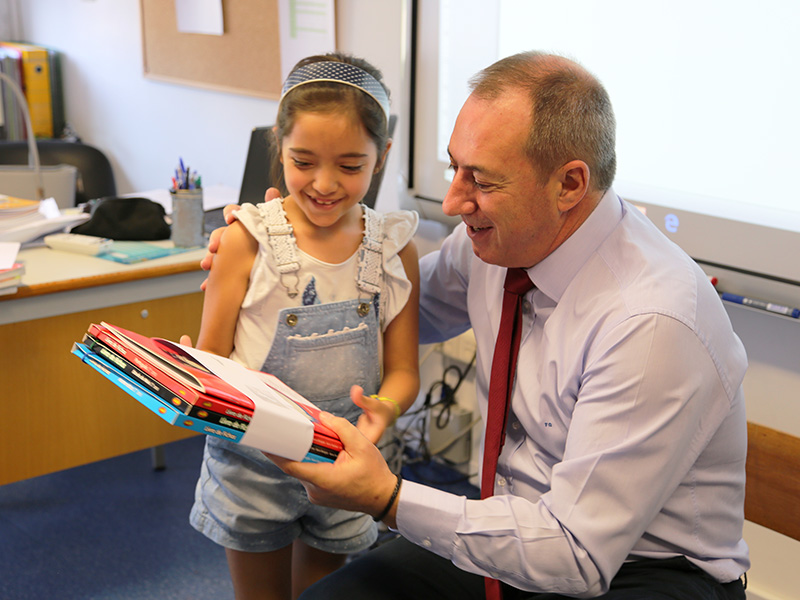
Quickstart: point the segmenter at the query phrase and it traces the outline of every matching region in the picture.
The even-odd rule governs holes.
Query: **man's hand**
[[[392,473],[376,446],[365,437],[348,420],[323,412],[320,417],[322,423],[338,434],[344,447],[334,463],[316,463],[296,462],[272,455],[268,455],[284,472],[300,480],[303,484],[311,501],[315,504],[366,513],[376,517],[384,510],[397,482],[396,476]],[[385,520],[389,525],[394,526],[394,507]]]
[[[209,271],[212,267],[214,255],[218,251],[220,242],[227,226],[233,222],[234,218],[234,214],[241,206],[237,204],[225,205],[223,209],[224,218],[227,225],[213,230],[210,235],[206,254],[201,261],[200,265],[203,270]],[[280,197],[280,191],[274,187],[268,189],[265,193],[265,202]],[[201,283],[201,289],[205,290],[208,278]]]

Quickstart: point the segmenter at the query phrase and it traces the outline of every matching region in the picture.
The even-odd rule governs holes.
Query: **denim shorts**
[[[318,550],[340,554],[348,554],[369,548],[377,539],[377,526],[368,515],[313,505],[308,499],[305,489],[297,480],[286,475],[258,450],[208,436],[190,520],[192,526],[215,542],[227,548],[250,552],[264,552],[277,550],[290,544],[297,539]]]

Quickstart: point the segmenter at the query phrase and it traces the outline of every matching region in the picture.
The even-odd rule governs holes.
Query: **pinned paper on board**
[[[313,0],[309,1],[289,0],[278,0],[281,68],[282,77],[284,81],[291,70],[299,60],[308,56],[336,50],[335,29],[335,8],[333,0]]]
[[[177,28],[180,33],[195,33],[221,36],[224,32],[224,27],[222,5],[222,0],[175,0],[175,4]]]

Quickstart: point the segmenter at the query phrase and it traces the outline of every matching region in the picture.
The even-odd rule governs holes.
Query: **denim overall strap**
[[[382,300],[380,293],[383,281],[383,217],[368,207],[364,206],[364,233],[358,254],[357,287],[361,291]],[[378,310],[381,324],[383,324],[384,307],[380,304]]]
[[[359,250],[357,284],[360,290],[370,294],[380,294],[383,273],[382,264],[383,220],[375,211],[365,206],[364,211],[365,227],[361,245]]]
[[[290,297],[294,298],[298,293],[298,287],[299,279],[297,273],[300,267],[292,225],[286,219],[282,204],[282,199],[277,198],[265,203],[260,204],[259,208],[265,222],[270,246],[273,252],[276,267],[280,275],[280,281]]]

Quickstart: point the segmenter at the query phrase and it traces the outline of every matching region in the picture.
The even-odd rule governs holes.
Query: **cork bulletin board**
[[[168,82],[273,99],[279,98],[281,86],[280,44],[277,0],[224,0],[223,5],[224,32],[222,36],[178,32],[174,0],[141,0],[141,12],[144,72],[146,77]]]

